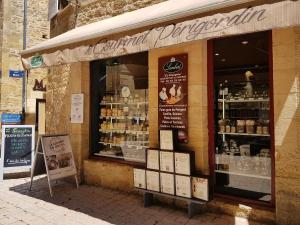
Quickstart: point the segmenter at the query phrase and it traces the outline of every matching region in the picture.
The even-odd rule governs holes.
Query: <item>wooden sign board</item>
[[[30,191],[31,189],[35,168],[36,162],[38,154],[42,154],[44,159],[47,175],[49,186],[50,191],[50,195],[53,196],[52,192],[51,183],[52,180],[56,180],[67,177],[74,176],[78,188],[77,173],[74,158],[70,141],[69,135],[65,134],[60,135],[43,135],[39,137],[36,149],[36,154],[33,166],[31,173],[31,178]]]
[[[28,171],[29,172],[31,168],[34,155],[35,126],[33,125],[2,125],[2,141],[0,170],[0,180],[4,179],[3,178],[3,173],[8,172],[24,172]]]
[[[147,190],[149,190],[159,192],[160,190],[160,185],[159,172],[155,171],[153,171],[147,170],[146,173],[146,182]]]
[[[175,175],[176,189],[176,195],[182,197],[191,198],[192,196],[191,179],[191,177],[189,176]]]
[[[192,177],[192,196],[195,198],[207,201],[209,201],[209,184],[208,179],[199,177]]]

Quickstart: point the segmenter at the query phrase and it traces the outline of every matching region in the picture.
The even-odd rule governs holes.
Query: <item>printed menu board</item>
[[[146,178],[147,190],[155,191],[159,192],[160,188],[159,181],[159,172],[153,171],[151,171],[147,170],[146,173]]]
[[[159,151],[154,149],[147,149],[147,168],[150,169],[159,170]]]
[[[46,165],[48,169],[48,173],[51,180],[53,179],[57,179],[74,175],[76,175],[76,169],[72,150],[70,140],[68,135],[63,135],[61,136],[43,136],[42,139],[42,146],[43,144],[44,153],[46,157]]]
[[[191,178],[188,176],[175,175],[177,176],[175,177],[176,183],[176,195],[178,196],[190,198],[192,197],[191,190]]]
[[[161,171],[170,172],[174,172],[174,157],[173,152],[164,151],[160,151],[160,169]]]
[[[174,178],[174,174],[164,173],[160,173],[160,180],[161,192],[164,193],[170,194],[173,195],[175,194],[175,187]]]
[[[190,175],[191,173],[190,154],[186,153],[180,153],[176,152],[175,155],[175,172],[179,174],[181,174]]]
[[[11,168],[12,169],[18,167],[26,167],[30,168],[33,160],[34,142],[34,137],[35,127],[32,125],[2,125],[2,144],[1,155],[3,158],[3,162],[2,166],[7,169]]]
[[[197,177],[192,177],[192,193],[193,197],[203,200],[208,201],[209,199],[209,194],[208,187],[209,187],[208,183],[208,179]]]
[[[146,187],[146,171],[144,169],[140,169],[134,168],[134,185],[135,187],[145,189]]]
[[[188,143],[188,54],[178,54],[180,55],[175,55],[164,57],[159,58],[158,67],[158,72],[159,76],[158,83],[158,111],[159,129],[176,129],[178,132],[178,136],[177,141],[181,143]]]

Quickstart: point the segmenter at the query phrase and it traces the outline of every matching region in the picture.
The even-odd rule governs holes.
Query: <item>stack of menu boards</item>
[[[194,198],[209,201],[208,178],[201,177],[192,175],[195,168],[194,151],[175,151],[172,149],[160,149],[148,148],[146,154],[146,169],[134,168],[134,186],[138,188],[161,193],[188,198]]]

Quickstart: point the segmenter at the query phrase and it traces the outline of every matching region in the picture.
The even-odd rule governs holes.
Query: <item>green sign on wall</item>
[[[30,65],[32,68],[36,68],[42,66],[43,64],[43,60],[42,56],[33,56],[30,61]]]

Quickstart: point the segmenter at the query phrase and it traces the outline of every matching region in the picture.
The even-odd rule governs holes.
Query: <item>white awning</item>
[[[226,13],[218,13],[213,15],[172,23],[174,20],[216,9],[241,3],[248,2],[250,0],[205,0],[201,1],[191,0],[170,0],[165,2],[97,22],[74,29],[21,52],[23,66],[27,69],[52,66],[84,61],[88,61],[124,55],[177,44],[186,42],[223,36],[255,32],[285,27],[300,26],[300,0],[294,1],[282,1],[274,3],[242,8]],[[139,28],[150,26],[154,24],[153,28],[137,33],[115,37],[109,35],[115,34]],[[155,27],[155,24],[169,21],[168,25],[163,25]]]
[[[173,20],[206,12],[213,10],[244,3],[252,2],[249,0],[170,0],[164,2],[140,9],[96,22],[76,28],[67,32],[22,51],[20,55],[34,54],[46,50],[80,42],[105,36],[130,30],[152,25]]]

